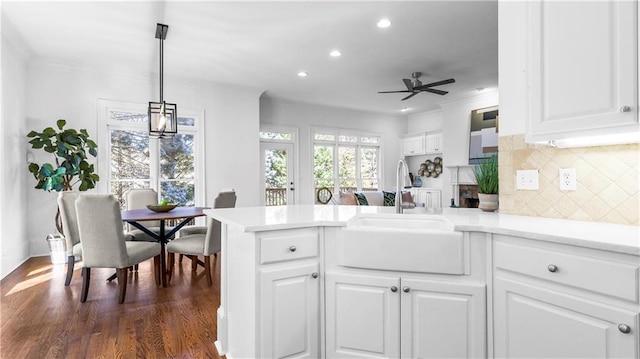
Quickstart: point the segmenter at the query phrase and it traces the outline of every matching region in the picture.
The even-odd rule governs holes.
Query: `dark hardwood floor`
[[[153,278],[153,260],[142,263],[137,273],[129,272],[125,304],[118,304],[117,280],[107,283],[106,278],[114,272],[110,269],[93,269],[87,302],[79,303],[82,284],[80,262],[76,263],[75,274],[69,287],[64,286],[65,264],[52,265],[49,257],[36,257],[30,259],[0,282],[0,316],[0,358],[216,358],[220,358],[214,346],[216,335],[216,312],[219,305],[220,291],[220,259],[213,260],[213,286],[208,286],[202,267],[198,268],[197,274],[192,273],[190,260],[185,259],[182,264],[177,263],[172,280],[167,288],[156,287]]]

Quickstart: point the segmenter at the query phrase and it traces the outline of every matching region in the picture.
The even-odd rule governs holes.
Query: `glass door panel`
[[[293,145],[285,143],[276,143],[262,142],[261,147],[262,159],[264,167],[262,175],[263,179],[264,197],[264,205],[269,206],[275,206],[291,204],[295,203],[294,193],[295,189],[293,178]]]

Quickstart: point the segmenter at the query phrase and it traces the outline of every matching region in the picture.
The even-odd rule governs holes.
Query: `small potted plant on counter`
[[[496,211],[498,207],[499,176],[498,169],[498,159],[497,155],[492,155],[479,164],[474,169],[475,178],[478,186],[479,208],[484,211],[491,212]]]

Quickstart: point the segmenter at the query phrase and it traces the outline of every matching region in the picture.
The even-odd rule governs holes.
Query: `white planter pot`
[[[479,202],[479,208],[484,211],[491,212],[496,211],[498,208],[498,194],[484,194],[480,193],[478,194]]]

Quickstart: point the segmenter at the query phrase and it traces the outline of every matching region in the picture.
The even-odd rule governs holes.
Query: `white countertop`
[[[518,236],[533,239],[636,255],[640,255],[640,227],[636,226],[536,217],[520,216],[496,213],[487,213],[477,209],[445,208],[440,212],[436,212],[422,209],[404,211],[406,216],[425,216],[441,214],[454,224],[456,231],[475,231]],[[358,215],[394,214],[396,210],[392,207],[364,206],[332,206],[296,205],[294,206],[257,207],[241,207],[230,209],[207,209],[204,213],[224,223],[240,227],[243,231],[250,232],[321,226],[345,226],[348,220]]]

